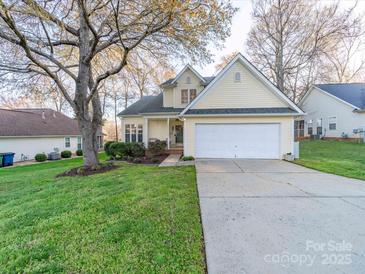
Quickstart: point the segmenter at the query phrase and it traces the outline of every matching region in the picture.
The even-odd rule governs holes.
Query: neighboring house
[[[308,91],[298,105],[308,114],[296,121],[296,136],[313,136],[329,138],[363,138],[363,129],[365,129],[365,83],[341,83],[339,84],[321,84],[315,85]]]
[[[303,115],[303,111],[291,101],[239,53],[235,58],[220,71],[216,77],[203,77],[189,65],[185,66],[183,70],[174,78],[167,81],[161,85],[163,92],[156,96],[146,96],[141,99],[120,113],[122,124],[122,141],[131,142],[142,142],[146,144],[153,139],[167,140],[168,148],[183,148],[184,155],[199,158],[257,158],[280,159],[285,153],[294,153],[294,116]]]
[[[82,140],[78,125],[76,120],[70,118],[59,112],[54,111],[50,109],[13,109],[15,110],[0,109],[0,152],[14,152],[15,156],[14,161],[20,161],[34,158],[37,153],[49,153],[56,150],[60,151],[67,150],[74,152],[79,149],[82,149]],[[98,138],[99,147],[101,147],[103,137],[100,130]]]

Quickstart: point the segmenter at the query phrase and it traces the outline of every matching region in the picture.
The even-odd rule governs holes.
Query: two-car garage
[[[278,123],[263,124],[255,123],[222,123],[218,124],[214,123],[198,123],[195,128],[195,153],[197,158],[244,158],[267,159],[276,159],[280,158],[280,124]]]
[[[292,116],[276,116],[268,117],[186,117],[184,120],[184,155],[189,156],[193,156],[196,158],[231,158],[264,159],[282,159],[283,155],[289,153],[293,153],[294,143],[294,120]]]

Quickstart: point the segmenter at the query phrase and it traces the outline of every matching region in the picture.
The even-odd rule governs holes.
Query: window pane
[[[66,137],[65,140],[65,147],[68,148],[70,147],[70,137]]]
[[[132,124],[131,127],[131,142],[136,142],[137,140],[137,135],[136,137],[137,133],[137,129],[135,124]]]
[[[188,91],[187,89],[183,89],[182,91],[181,89],[181,103],[188,103]]]
[[[138,137],[137,135],[138,140],[137,141],[141,143],[143,142],[143,125],[139,124],[138,127]]]
[[[197,93],[196,89],[191,89],[190,92],[190,101],[191,101],[195,98],[196,98]]]
[[[336,130],[336,123],[330,123],[329,125],[329,129],[332,130]]]
[[[125,137],[125,142],[130,142],[130,134],[127,134],[126,132]]]

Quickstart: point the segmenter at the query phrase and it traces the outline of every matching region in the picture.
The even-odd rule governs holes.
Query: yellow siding
[[[144,118],[142,117],[126,117],[121,119],[121,141],[124,142],[125,142],[125,124],[144,124]]]
[[[173,107],[173,89],[171,88],[167,88],[163,90],[163,106],[166,107]]]
[[[167,119],[151,120],[149,118],[148,123],[148,128],[149,126],[148,133],[148,137],[151,138],[156,138],[162,140],[167,140],[168,136],[168,130],[167,123]]]
[[[184,155],[189,156],[195,156],[195,128],[197,123],[280,123],[280,136],[281,142],[280,146],[281,150],[280,156],[287,153],[293,153],[293,147],[294,137],[293,133],[294,127],[294,117],[282,117],[276,116],[278,117],[206,117],[186,118],[184,122]]]
[[[177,81],[177,85],[173,90],[173,95],[174,107],[177,108],[184,108],[188,105],[186,104],[181,104],[181,90],[184,89],[195,89],[197,90],[197,94],[199,94],[203,88],[200,83],[200,79],[189,69],[187,69],[180,77]],[[191,84],[187,84],[185,79],[189,76],[191,79]]]
[[[204,95],[196,105],[191,108],[195,109],[226,108],[244,108],[267,107],[286,107],[288,106],[263,84],[249,71],[239,62],[236,62],[222,78],[216,82],[214,86]],[[241,76],[241,82],[235,82],[234,80],[235,72],[240,72]]]

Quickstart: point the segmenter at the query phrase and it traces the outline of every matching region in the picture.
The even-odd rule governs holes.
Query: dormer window
[[[186,84],[191,84],[191,77],[188,76],[186,79]]]
[[[234,78],[234,82],[241,82],[241,76],[239,72],[236,72]]]

